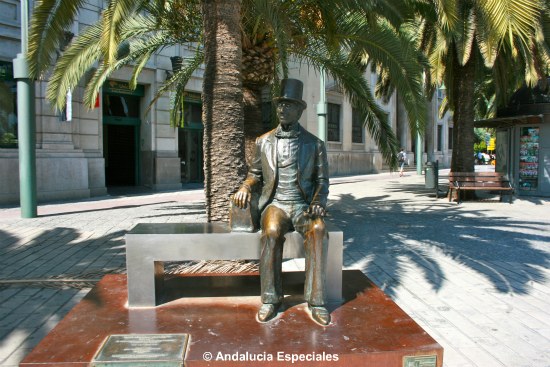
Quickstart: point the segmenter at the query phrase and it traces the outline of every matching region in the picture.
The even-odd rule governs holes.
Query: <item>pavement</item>
[[[449,367],[550,367],[550,198],[516,197],[512,204],[498,201],[498,196],[489,196],[479,201],[465,201],[459,205],[444,198],[436,198],[433,190],[425,189],[424,177],[408,171],[404,177],[389,173],[332,178],[329,205],[330,219],[344,231],[344,268],[359,269],[372,280],[444,348],[444,366]],[[0,367],[16,366],[32,349],[85,295],[104,274],[125,272],[125,233],[138,223],[205,222],[204,195],[200,188],[173,192],[109,196],[75,202],[53,203],[39,206],[37,219],[20,219],[19,208],[0,208]],[[286,268],[300,268],[304,264],[294,260],[284,264]],[[445,186],[446,170],[440,170],[439,184],[442,190]]]

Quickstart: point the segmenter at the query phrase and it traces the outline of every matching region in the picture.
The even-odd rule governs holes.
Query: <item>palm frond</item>
[[[479,27],[477,28],[476,39],[477,45],[482,55],[483,60],[486,67],[492,67],[499,53],[498,44],[488,42],[490,30],[488,29],[487,25],[483,24],[479,24]]]
[[[285,77],[288,76],[288,51],[291,45],[291,37],[299,33],[296,27],[297,25],[290,20],[299,17],[299,10],[291,4],[278,2],[269,0],[248,0],[243,3],[243,7],[246,11],[243,21],[243,33],[254,33],[259,36],[264,35],[270,37],[276,45],[278,66]]]
[[[71,26],[79,10],[85,2],[85,0],[45,0],[41,1],[37,1],[33,10],[30,28],[28,50],[28,57],[30,73],[32,78],[38,78],[49,68],[59,46],[63,32]]]
[[[102,15],[102,22],[103,24],[100,44],[104,55],[105,62],[109,63],[113,63],[117,56],[117,51],[119,47],[120,38],[118,32],[120,23],[131,15],[135,14],[135,11],[140,4],[141,3],[134,0],[110,0]]]
[[[348,17],[351,24],[343,24],[350,27],[345,31],[356,35],[357,39],[353,39],[349,44],[352,58],[356,58],[358,54],[368,54],[368,59],[372,64],[377,65],[381,75],[387,74],[390,82],[399,92],[403,99],[412,129],[416,134],[416,128],[424,129],[426,119],[425,98],[423,94],[423,86],[422,75],[424,62],[422,55],[415,50],[410,39],[403,34],[397,33],[383,24],[373,30],[353,17]]]
[[[155,104],[160,97],[168,93],[172,93],[171,101],[170,120],[171,126],[176,127],[176,126],[183,127],[185,122],[183,119],[184,113],[183,114],[185,95],[185,87],[195,71],[201,66],[204,61],[204,55],[202,47],[197,47],[195,54],[192,58],[185,58],[181,69],[177,72],[158,89],[150,103],[145,110],[149,111],[151,107]]]
[[[74,40],[68,49],[65,51],[56,64],[51,78],[47,88],[47,99],[58,109],[62,109],[65,105],[67,92],[74,89],[85,74],[95,63],[102,61],[102,54],[100,42],[102,28],[102,24],[99,22],[82,31]],[[165,39],[161,40],[162,36],[157,36],[155,42],[151,42],[151,37],[144,37],[148,34],[155,30],[155,25],[150,18],[144,15],[137,15],[126,20],[120,24],[121,39],[126,40],[133,40],[131,47],[137,50],[145,48],[158,48],[164,44]],[[92,107],[95,102],[96,94],[94,94],[89,101],[88,106]],[[145,40],[148,39],[149,43]]]
[[[480,6],[479,12],[482,17],[484,22],[491,25],[491,33],[488,39],[489,45],[495,44],[499,45],[503,42],[508,43],[513,47],[516,41],[527,45],[530,37],[534,31],[534,25],[540,21],[541,14],[540,9],[544,9],[544,2],[541,0],[509,0],[505,1],[499,0],[489,0],[476,3]],[[516,40],[515,36],[519,37]]]
[[[457,50],[458,57],[461,63],[461,65],[465,65],[468,61],[470,57],[472,50],[472,46],[475,38],[476,26],[477,26],[476,15],[474,9],[465,7],[464,11],[465,13],[460,22],[457,22],[455,41]]]
[[[128,39],[129,51],[127,55],[111,63],[102,62],[88,84],[85,91],[84,98],[84,103],[88,106],[92,106],[95,101],[95,97],[104,83],[111,74],[123,66],[131,63],[137,61],[137,65],[133,66],[141,71],[144,65],[153,54],[161,48],[170,45],[169,39],[166,32],[158,32],[145,38],[132,39]],[[137,80],[137,75],[134,71],[133,83],[134,88]],[[172,40],[172,44],[176,42]]]
[[[446,60],[448,59],[450,45],[451,43],[444,35],[442,31],[438,29],[435,41],[432,49],[430,53],[428,53],[428,59],[430,63],[431,67],[431,72],[432,78],[431,78],[434,83],[441,84],[444,82],[444,75],[447,68],[447,64]]]
[[[74,40],[69,48],[65,51],[56,64],[48,85],[46,92],[46,97],[54,107],[60,110],[66,105],[66,100],[67,92],[74,89],[83,75],[98,61],[101,56],[101,52],[99,42],[99,37],[101,33],[101,29],[99,25],[95,25],[87,28],[79,34],[79,36]]]
[[[365,77],[362,69],[353,61],[343,54],[333,54],[327,55],[327,51],[320,43],[317,47],[310,47],[295,51],[303,60],[307,60],[307,64],[313,67],[317,70],[323,70],[333,77],[343,89],[350,102],[359,114],[364,124],[378,146],[385,161],[393,167],[397,165],[396,156],[399,145],[398,141],[387,118],[387,114],[378,104]]]
[[[458,11],[458,7],[461,1],[462,0],[434,0],[436,13],[437,12],[438,21],[443,31],[451,31],[455,29],[460,19]]]

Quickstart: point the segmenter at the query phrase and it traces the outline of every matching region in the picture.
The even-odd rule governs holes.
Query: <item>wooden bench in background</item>
[[[461,197],[461,192],[474,190],[497,191],[500,193],[500,199],[502,202],[502,196],[504,192],[510,195],[510,203],[512,203],[513,194],[514,190],[510,182],[505,174],[496,172],[449,172],[449,201],[452,201],[453,190],[456,191],[457,197],[457,204],[460,203]]]

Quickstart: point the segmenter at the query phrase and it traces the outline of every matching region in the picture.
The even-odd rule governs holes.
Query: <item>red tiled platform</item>
[[[332,322],[329,327],[322,327],[312,322],[300,295],[304,278],[301,273],[284,273],[285,293],[292,294],[285,299],[285,309],[273,320],[264,324],[257,322],[255,316],[260,303],[258,276],[204,277],[183,277],[166,281],[167,292],[164,302],[155,308],[131,309],[126,308],[127,298],[126,277],[122,275],[107,275],[94,288],[37,346],[21,363],[21,367],[68,367],[87,366],[106,337],[111,334],[149,334],[186,333],[191,336],[184,366],[220,366],[224,364],[232,366],[342,366],[403,367],[403,356],[437,355],[437,367],[442,367],[443,348],[388,297],[359,271],[345,271],[343,275],[344,303],[330,307]],[[322,355],[337,354],[338,361],[292,363],[278,359],[281,352],[287,355]],[[249,361],[225,361],[215,360],[219,353],[249,357]],[[272,356],[273,361],[250,361],[252,355]],[[213,361],[204,361],[204,353],[212,353]],[[210,297],[204,297],[207,290]]]

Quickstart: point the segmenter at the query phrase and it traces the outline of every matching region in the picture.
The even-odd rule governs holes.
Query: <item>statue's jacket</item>
[[[305,201],[308,205],[319,204],[326,209],[329,183],[327,154],[324,143],[319,139],[300,126],[300,130],[298,146],[297,173],[298,185]],[[261,192],[258,203],[258,208],[260,212],[272,201],[277,185],[277,143],[278,139],[275,135],[276,128],[256,139],[255,151],[246,180],[244,184],[252,191],[261,185]]]

